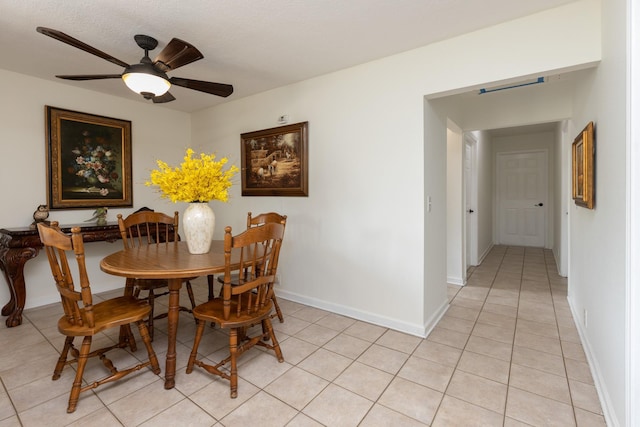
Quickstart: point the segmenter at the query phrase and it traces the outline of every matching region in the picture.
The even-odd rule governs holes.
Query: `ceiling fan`
[[[78,81],[121,78],[131,90],[142,95],[146,99],[150,99],[155,103],[166,103],[176,99],[168,90],[172,85],[179,86],[223,97],[227,97],[233,93],[233,85],[175,77],[168,77],[166,73],[198,60],[204,57],[199,50],[192,45],[182,40],[174,38],[167,44],[153,61],[148,57],[148,52],[156,48],[158,43],[153,37],[142,35],[135,35],[134,39],[140,48],[144,49],[144,56],[139,63],[130,65],[114,57],[57,30],[38,26],[36,30],[40,33],[99,57],[125,68],[122,74],[70,75],[55,75],[59,78]]]

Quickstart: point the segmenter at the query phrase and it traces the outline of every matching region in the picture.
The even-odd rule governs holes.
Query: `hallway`
[[[462,352],[437,414],[434,425],[469,425],[464,418],[467,412],[470,420],[487,419],[478,425],[500,425],[499,417],[481,410],[477,406],[505,415],[504,426],[528,425],[543,426],[553,425],[604,426],[605,422],[591,374],[567,300],[567,279],[558,276],[552,251],[534,248],[495,246],[480,266],[472,270],[466,287],[459,289],[449,286],[451,307],[427,340],[457,348]]]
[[[164,391],[162,379],[148,371],[123,382],[105,386],[82,394],[77,411],[71,415],[65,412],[73,371],[67,368],[59,381],[51,382],[51,373],[63,340],[54,326],[61,311],[58,303],[25,311],[25,324],[15,328],[0,327],[0,426],[42,426],[92,425],[159,426],[170,425],[219,426],[251,426],[252,415],[259,411],[262,426],[576,426],[605,426],[604,420],[588,364],[566,300],[566,279],[558,276],[551,251],[532,248],[495,246],[482,264],[471,272],[467,287],[448,286],[451,307],[426,340],[282,299],[285,323],[273,323],[286,360],[279,365],[273,356],[255,348],[245,355],[239,367],[239,398],[229,399],[229,384],[198,369],[186,376],[184,369],[194,336],[194,321],[186,313],[180,316],[176,388]],[[226,349],[227,337],[217,329],[208,329],[201,350],[209,355]],[[166,346],[166,322],[157,321],[154,346],[162,363]],[[197,300],[207,297],[206,279],[193,281]],[[139,351],[130,354],[121,349],[124,358],[143,354]],[[97,377],[99,361],[88,373]],[[102,339],[117,339],[115,334]]]

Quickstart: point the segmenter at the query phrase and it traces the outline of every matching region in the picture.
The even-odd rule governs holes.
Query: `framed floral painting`
[[[47,195],[49,209],[74,209],[102,207],[131,207],[133,203],[132,196],[131,121],[106,117],[46,106]]]
[[[241,170],[242,196],[308,196],[308,121],[284,126],[241,134],[241,147],[242,165]]]

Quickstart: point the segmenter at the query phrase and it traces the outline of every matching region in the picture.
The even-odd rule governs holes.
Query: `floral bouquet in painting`
[[[109,188],[117,188],[121,185],[120,181],[120,177],[117,172],[118,168],[117,161],[118,157],[113,152],[110,147],[98,138],[93,139],[85,135],[84,143],[73,147],[72,152],[73,164],[68,168],[68,172],[75,175],[80,184],[85,182],[86,191],[98,193],[105,196],[109,193]]]

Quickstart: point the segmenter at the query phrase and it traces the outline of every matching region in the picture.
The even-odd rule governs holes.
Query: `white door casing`
[[[545,247],[546,239],[546,226],[548,199],[548,154],[546,150],[537,151],[502,153],[498,153],[497,158],[496,182],[497,186],[497,214],[498,244],[538,247]]]
[[[465,201],[466,219],[465,223],[466,229],[464,234],[466,241],[466,269],[470,266],[478,264],[477,245],[477,187],[476,164],[477,160],[475,151],[476,149],[476,141],[472,134],[465,134],[464,169],[464,183]]]

